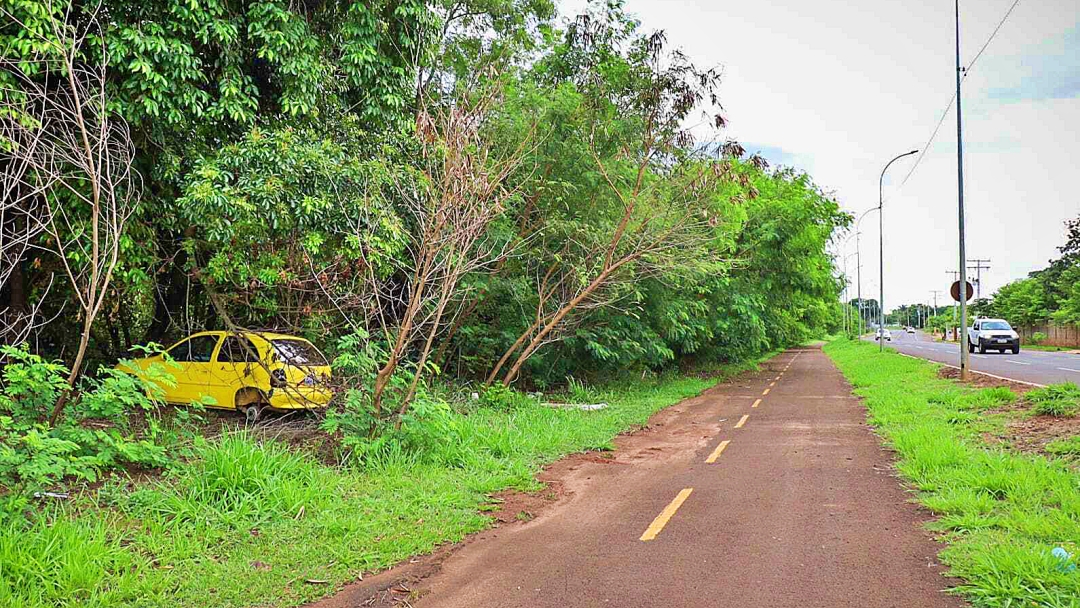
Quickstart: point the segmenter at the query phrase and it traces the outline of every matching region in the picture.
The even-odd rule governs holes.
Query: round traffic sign
[[[956,280],[952,285],[950,289],[950,294],[955,301],[960,301],[960,281]],[[965,281],[966,283],[966,299],[969,300],[972,298],[974,289],[970,282]]]

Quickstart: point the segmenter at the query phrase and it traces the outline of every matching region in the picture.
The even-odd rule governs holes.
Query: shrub
[[[500,382],[496,382],[482,391],[480,401],[481,406],[502,410],[511,410],[532,404],[533,400],[526,395],[516,391],[508,387]]]
[[[567,377],[567,396],[570,401],[574,403],[590,404],[610,401],[613,397],[611,390],[604,390],[589,386],[585,382],[572,377]]]
[[[402,397],[408,391],[417,370],[405,364],[399,365],[384,396],[382,411],[375,412],[371,389],[379,362],[385,354],[380,345],[370,340],[365,332],[361,331],[345,337],[338,343],[339,353],[333,363],[334,369],[347,379],[337,403],[327,411],[320,429],[330,434],[339,436],[342,462],[353,460],[363,463],[379,460],[389,454],[402,455],[454,464],[464,457],[458,440],[460,420],[445,401],[431,394],[425,382],[419,382],[412,400],[403,411],[400,407]]]
[[[21,347],[4,346],[0,350],[7,361],[0,380],[0,485],[13,488],[15,494],[26,494],[55,485],[65,478],[88,481],[97,480],[103,471],[126,465],[157,467],[165,465],[165,448],[159,442],[166,437],[160,426],[149,415],[157,406],[161,389],[154,381],[113,369],[102,370],[97,378],[85,378],[63,418],[53,427],[44,422],[55,402],[68,387],[65,380],[68,370],[60,363],[47,361]],[[153,369],[149,377],[172,381],[163,369]],[[136,428],[132,421],[133,414],[142,415],[147,424]]]
[[[1044,342],[1048,338],[1047,334],[1040,332],[1035,332],[1032,336],[1030,342],[1035,345],[1038,345]]]

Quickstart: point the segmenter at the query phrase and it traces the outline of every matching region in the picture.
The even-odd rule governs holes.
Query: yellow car
[[[209,407],[240,410],[250,422],[254,422],[265,409],[280,411],[323,408],[328,404],[333,394],[327,385],[331,374],[330,366],[320,351],[306,339],[275,333],[207,331],[194,334],[168,348],[166,352],[175,363],[164,368],[175,377],[176,387],[164,387],[164,400],[170,403],[188,405],[201,401]],[[134,360],[135,373],[146,370],[153,363],[164,364],[163,354]],[[209,396],[213,402],[206,401],[203,396]]]

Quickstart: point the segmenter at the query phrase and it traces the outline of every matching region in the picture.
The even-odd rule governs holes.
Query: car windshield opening
[[[288,339],[276,339],[271,342],[277,354],[285,363],[297,366],[324,366],[328,365],[322,354],[311,344],[302,340]]]
[[[984,322],[982,325],[982,329],[987,330],[1012,330],[1008,323],[1002,322]]]

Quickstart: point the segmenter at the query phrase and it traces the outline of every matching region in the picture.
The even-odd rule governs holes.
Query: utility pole
[[[943,291],[939,290],[930,290],[933,295],[933,316],[936,317],[938,308],[938,295],[944,293]]]
[[[955,0],[956,36],[956,101],[957,133],[958,212],[959,252],[959,279],[960,311],[960,381],[967,381],[969,377],[969,366],[970,362],[968,349],[967,322],[967,307],[966,252],[964,211],[963,156],[961,92],[962,71],[960,53],[960,23],[959,0]]]
[[[984,269],[989,270],[990,268],[989,263],[992,261],[989,259],[976,259],[972,260],[967,260],[969,270],[975,270],[977,274],[975,281],[976,291],[976,299],[981,299],[981,271]]]

